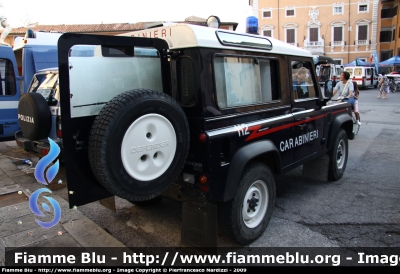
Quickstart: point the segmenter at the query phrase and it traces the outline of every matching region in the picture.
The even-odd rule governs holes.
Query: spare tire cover
[[[132,202],[147,201],[161,195],[178,177],[186,161],[190,144],[190,134],[188,122],[185,114],[179,104],[171,97],[161,92],[145,89],[137,89],[120,94],[107,103],[96,118],[92,126],[89,141],[89,159],[92,170],[101,185],[112,194]]]
[[[24,137],[31,140],[38,140],[42,139],[47,138],[51,128],[51,113],[48,105],[46,101],[42,95],[38,93],[27,93],[22,95],[19,101],[18,108],[18,118],[20,126],[22,132]]]

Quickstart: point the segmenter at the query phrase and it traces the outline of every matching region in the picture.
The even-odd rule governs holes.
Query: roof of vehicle
[[[391,77],[400,78],[400,74],[386,74],[387,77]]]
[[[314,55],[316,56],[313,56],[315,59],[316,60],[315,65],[330,64],[332,64],[337,65],[335,61],[330,57],[326,56]]]
[[[18,50],[26,46],[57,46],[57,44],[59,37],[63,34],[61,33],[55,33],[35,32],[35,37],[23,38],[17,38],[14,42],[14,43],[13,47],[14,51]]]
[[[50,68],[42,69],[36,72],[35,74],[41,73],[40,74],[51,72],[52,73],[58,73],[58,67],[54,67]]]
[[[366,68],[371,68],[375,69],[375,67],[360,66],[348,66],[343,68],[346,69],[344,70],[351,68],[349,69],[359,68],[363,68],[368,69]]]
[[[144,30],[125,33],[118,36],[146,37],[149,38],[160,38],[165,40],[168,44],[170,49],[177,49],[195,47],[201,47],[227,49],[231,49],[247,51],[254,51],[267,52],[290,55],[313,57],[310,52],[273,38],[258,35],[254,35],[232,31],[188,24],[176,23],[170,23],[163,26]]]

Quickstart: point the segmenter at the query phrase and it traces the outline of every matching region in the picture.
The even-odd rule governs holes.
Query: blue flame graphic
[[[58,172],[59,168],[59,160],[56,161],[56,163],[49,167],[47,171],[46,176],[48,183],[46,181],[44,175],[46,167],[54,161],[58,156],[60,152],[59,146],[52,140],[48,138],[50,145],[50,149],[49,153],[45,156],[37,163],[34,174],[36,180],[42,184],[47,185],[54,179]],[[57,201],[50,197],[43,197],[48,200],[54,209],[54,219],[50,222],[43,222],[39,220],[35,219],[35,220],[41,227],[46,228],[50,228],[56,225],[60,221],[61,215],[61,209]],[[37,203],[40,193],[47,192],[51,193],[51,190],[45,188],[41,188],[33,192],[29,200],[29,205],[32,212],[36,215],[43,217],[45,216],[40,210],[37,205]],[[42,203],[43,210],[50,211],[49,207],[46,203]]]
[[[46,198],[54,208],[54,219],[50,222],[43,222],[37,219],[34,220],[42,227],[45,228],[50,228],[54,226],[58,223],[61,218],[61,209],[57,201],[50,197],[43,197]],[[43,217],[45,216],[40,210],[37,205],[37,201],[39,197],[39,195],[43,192],[47,192],[51,193],[51,190],[50,190],[46,188],[41,188],[32,193],[32,194],[29,200],[29,205],[32,212],[36,215]],[[47,211],[51,211],[47,204],[43,203],[42,204],[43,208]]]
[[[46,179],[44,177],[44,172],[46,167],[56,159],[60,152],[60,148],[59,147],[54,141],[49,138],[48,138],[50,145],[50,149],[49,153],[40,160],[37,164],[35,170],[34,175],[37,181],[45,185],[47,185]],[[59,160],[57,160],[56,163],[49,167],[46,174],[47,179],[50,184],[55,177],[59,169]]]

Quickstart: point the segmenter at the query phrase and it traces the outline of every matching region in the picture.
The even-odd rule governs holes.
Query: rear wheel
[[[163,198],[162,196],[156,196],[156,197],[149,200],[143,201],[130,201],[131,203],[137,205],[135,206],[144,207],[154,205],[160,202]]]
[[[223,234],[232,240],[242,245],[246,245],[251,243],[263,234],[271,218],[275,201],[275,194],[276,190],[275,183],[272,172],[267,165],[258,162],[254,162],[245,169],[242,175],[235,197],[231,200],[225,203],[219,205],[218,215],[219,227]]]

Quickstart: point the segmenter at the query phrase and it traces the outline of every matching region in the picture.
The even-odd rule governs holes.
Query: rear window
[[[33,92],[40,93],[46,100],[50,106],[56,106],[59,100],[59,95],[57,91],[58,89],[58,73],[49,73],[47,74],[36,74],[33,78],[28,92]]]
[[[353,75],[353,69],[346,69],[344,70],[350,74],[350,77],[354,76]]]
[[[362,76],[362,68],[355,68],[354,71],[354,76]]]

